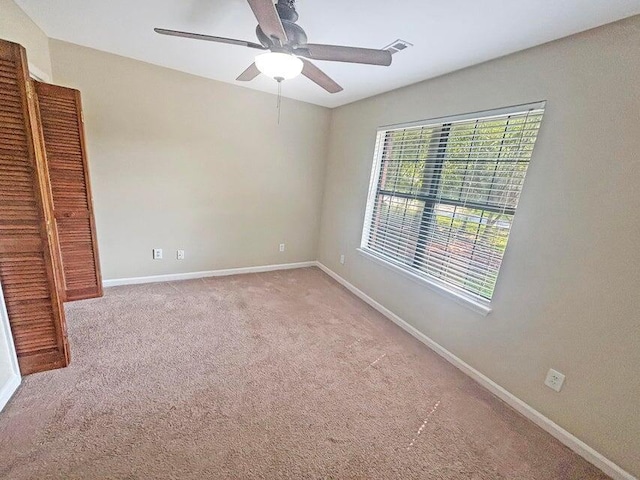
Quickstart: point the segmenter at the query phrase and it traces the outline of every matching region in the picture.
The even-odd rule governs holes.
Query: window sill
[[[398,265],[367,249],[357,247],[357,251],[363,256],[409,279],[449,298],[461,305],[486,317],[492,310],[490,306],[450,287],[442,283],[408,271]]]

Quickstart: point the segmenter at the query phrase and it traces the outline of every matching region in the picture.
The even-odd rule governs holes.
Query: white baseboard
[[[301,262],[261,266],[236,268],[184,273],[137,277],[103,280],[103,286],[108,287],[124,285],[152,283],[193,279],[222,276],[264,272],[302,268],[316,266],[316,261]]]
[[[21,379],[20,375],[15,375],[15,374],[10,377],[0,389],[0,411],[2,411],[21,383]]]
[[[319,268],[358,297],[381,313],[403,329],[419,340],[506,403],[582,457],[616,480],[637,480],[635,477],[564,429],[523,401],[512,394],[477,370],[412,326],[320,262],[316,262]]]

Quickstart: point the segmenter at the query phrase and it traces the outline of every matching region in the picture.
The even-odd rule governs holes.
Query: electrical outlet
[[[154,248],[153,251],[153,258],[154,260],[158,260],[163,258],[163,253],[162,249],[158,248]]]
[[[559,393],[563,385],[565,379],[565,375],[553,369],[550,369],[547,374],[545,381],[545,385]]]
[[[345,256],[346,255],[342,254],[340,256],[340,264],[344,265],[345,263]]]
[[[183,250],[177,250],[177,260],[184,260],[185,258],[185,251]]]
[[[285,244],[283,243],[282,242],[279,246],[279,252],[284,252],[285,250]]]

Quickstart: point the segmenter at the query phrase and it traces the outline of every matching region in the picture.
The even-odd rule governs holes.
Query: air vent
[[[406,41],[399,39],[386,46],[384,49],[389,51],[393,54],[397,53],[410,47],[414,45]]]

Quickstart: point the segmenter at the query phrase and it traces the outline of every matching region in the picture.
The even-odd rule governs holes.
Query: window
[[[378,131],[373,169],[362,241],[362,250],[475,303],[487,305],[492,297],[516,209],[544,110],[544,103],[534,104],[407,125],[382,128]]]

